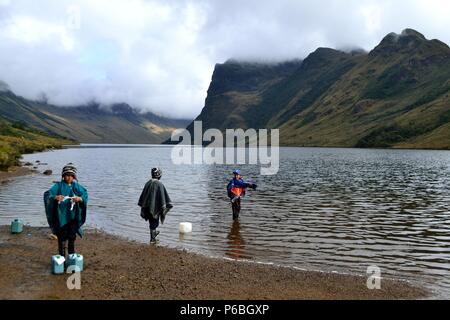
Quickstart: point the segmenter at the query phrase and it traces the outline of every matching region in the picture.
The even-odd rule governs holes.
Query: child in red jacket
[[[241,173],[240,170],[234,170],[233,172],[234,178],[228,183],[227,188],[228,196],[230,199],[232,206],[233,220],[238,220],[241,207],[241,197],[245,196],[245,192],[246,188],[251,188],[255,191],[257,186],[258,185],[245,182],[241,177]]]

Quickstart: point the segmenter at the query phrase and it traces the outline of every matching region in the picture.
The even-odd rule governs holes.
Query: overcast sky
[[[101,103],[126,102],[136,107],[175,117],[195,117],[202,109],[215,63],[222,63],[229,58],[276,61],[295,58],[303,58],[318,47],[360,47],[370,51],[388,32],[399,32],[408,27],[416,29],[430,39],[437,38],[450,44],[450,0],[319,0],[313,1],[291,0],[204,1],[84,0],[77,1],[51,0],[0,0],[0,79],[7,83],[14,92],[29,98],[38,98],[44,91],[52,103],[66,105],[80,104],[94,100]]]

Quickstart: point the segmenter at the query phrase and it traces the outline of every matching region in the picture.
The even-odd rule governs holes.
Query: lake
[[[61,167],[68,162],[74,162],[78,168],[80,183],[86,186],[90,195],[87,225],[134,240],[149,242],[148,225],[140,217],[140,210],[137,203],[142,188],[150,176],[150,170],[154,165],[163,168],[163,180],[175,206],[160,229],[160,245],[181,248],[212,256],[289,266],[303,269],[366,275],[368,266],[379,266],[383,277],[405,279],[432,289],[435,297],[450,298],[450,151],[380,150],[309,148],[280,148],[280,172],[273,176],[261,176],[259,165],[240,165],[244,178],[258,184],[258,191],[249,191],[243,201],[240,221],[233,224],[231,210],[225,189],[234,167],[227,165],[174,165],[171,161],[171,147],[145,145],[117,147],[113,145],[93,146],[85,145],[80,148],[71,148],[23,156],[25,161],[40,161],[48,164],[39,166],[39,170],[52,169],[54,174],[50,176],[39,174],[19,178],[0,186],[0,224],[9,224],[12,218],[19,217],[32,226],[47,226],[41,194],[60,178]],[[193,233],[182,237],[178,231],[179,222],[193,223]]]

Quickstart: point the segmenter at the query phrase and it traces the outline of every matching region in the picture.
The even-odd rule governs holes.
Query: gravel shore
[[[23,234],[11,235],[9,226],[0,226],[0,299],[200,299],[271,299],[275,300],[294,299],[416,299],[426,297],[427,293],[422,289],[401,281],[382,280],[381,290],[368,290],[366,286],[366,278],[362,277],[308,271],[212,258],[169,248],[138,243],[93,230],[87,231],[83,239],[78,239],[76,243],[77,251],[85,256],[85,269],[81,274],[81,290],[68,290],[66,283],[69,275],[52,275],[50,271],[50,258],[57,250],[57,242],[49,237],[49,228],[36,228],[25,226]]]

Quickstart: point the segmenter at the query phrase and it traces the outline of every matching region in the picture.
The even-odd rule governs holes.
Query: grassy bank
[[[49,149],[55,149],[60,148],[65,144],[73,144],[75,141],[57,137],[53,137],[47,134],[28,127],[20,123],[10,123],[4,120],[0,119],[0,170],[7,170],[9,167],[18,165],[22,154],[43,151]]]

